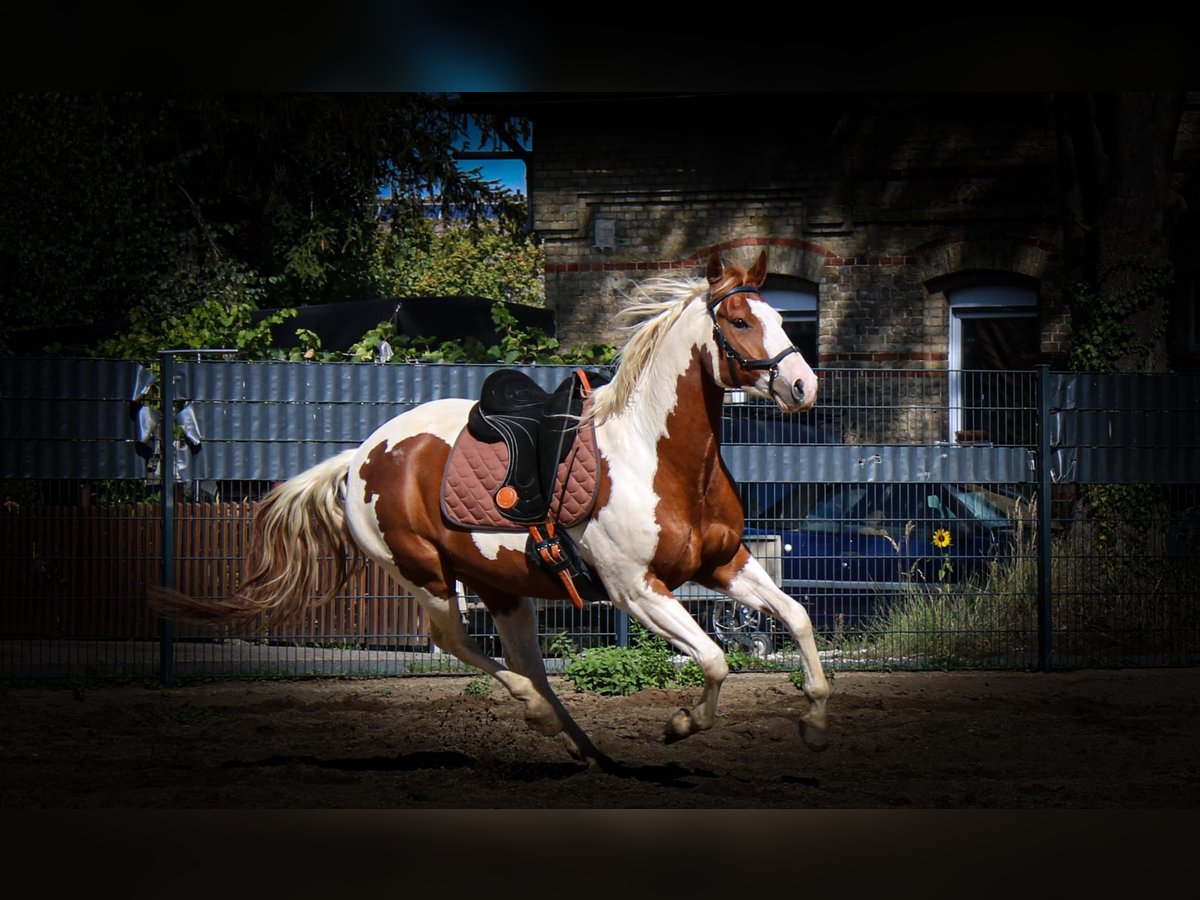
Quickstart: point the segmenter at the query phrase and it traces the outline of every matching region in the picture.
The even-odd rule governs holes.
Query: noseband
[[[745,284],[729,290],[714,301],[709,293],[706,303],[713,325],[713,335],[721,352],[729,359],[736,361],[745,370],[769,370],[769,383],[771,396],[776,398],[775,382],[779,372],[779,365],[784,358],[793,353],[800,353],[794,344],[771,358],[748,359],[732,345],[724,334],[717,319],[715,309],[729,296],[739,293],[759,293],[757,288]]]

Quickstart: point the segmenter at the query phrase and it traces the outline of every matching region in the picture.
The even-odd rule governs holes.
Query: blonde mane
[[[646,370],[663,338],[692,302],[704,294],[708,286],[704,279],[675,276],[658,276],[636,285],[632,292],[625,295],[625,303],[616,318],[632,333],[616,357],[617,369],[613,379],[596,393],[589,412],[584,418],[598,424],[625,409],[641,376]]]

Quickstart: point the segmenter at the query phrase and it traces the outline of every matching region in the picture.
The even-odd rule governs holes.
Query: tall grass
[[[1190,542],[1185,552],[1167,549],[1163,538],[1171,523],[1150,518],[1131,528],[1084,517],[1068,522],[1051,542],[1051,603],[1053,663],[1066,666],[1200,665],[1200,558]],[[869,666],[946,667],[1031,667],[1038,659],[1038,586],[1035,518],[1033,511],[1018,521],[1011,554],[1002,561],[992,561],[984,574],[957,584],[914,582],[882,600],[874,616],[857,632],[835,632],[825,643],[842,659]],[[1123,535],[1119,542],[1112,540],[1114,532]]]

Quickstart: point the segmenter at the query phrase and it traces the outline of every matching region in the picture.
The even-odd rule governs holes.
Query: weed
[[[484,675],[480,675],[470,680],[464,688],[464,693],[470,696],[486,697],[491,695],[493,685],[490,676]]]
[[[574,658],[577,653],[577,649],[573,640],[566,631],[560,631],[551,641],[548,648],[548,655],[553,658],[560,658],[565,660]]]
[[[688,660],[678,671],[675,678],[676,684],[683,687],[702,687],[705,683],[705,677],[703,671],[697,663],[693,660]]]

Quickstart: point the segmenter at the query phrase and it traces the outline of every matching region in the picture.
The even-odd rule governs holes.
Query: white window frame
[[[1030,288],[998,284],[979,284],[946,291],[949,308],[948,366],[949,370],[949,428],[948,441],[954,442],[956,433],[963,429],[964,398],[962,368],[962,323],[965,318],[1028,318],[1037,316],[1037,293]]]

